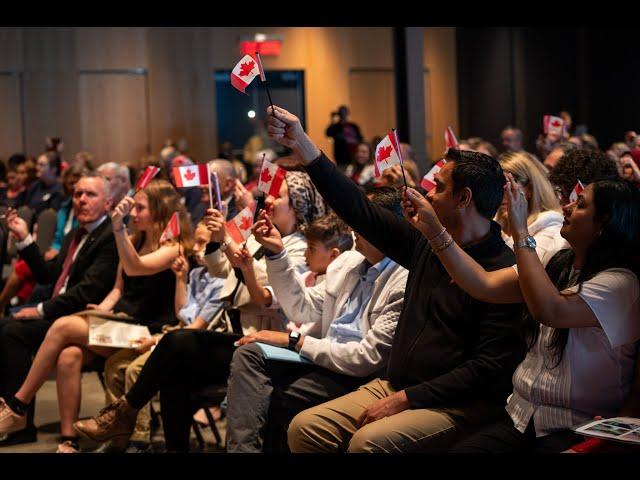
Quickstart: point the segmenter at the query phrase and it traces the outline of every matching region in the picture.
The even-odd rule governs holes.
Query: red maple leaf
[[[261,177],[261,181],[267,183],[271,181],[273,177],[270,174],[270,173],[269,169],[266,169],[266,168],[262,170]]]
[[[249,61],[246,63],[241,64],[240,75],[241,76],[248,76],[252,71],[254,67],[255,63],[254,61]]]
[[[187,170],[184,176],[186,179],[186,180],[190,181],[194,179],[196,175],[194,171],[191,170]]]
[[[246,216],[241,218],[241,221],[239,227],[242,230],[248,230],[252,225],[252,219],[250,216]]]
[[[389,145],[385,147],[381,147],[378,152],[378,155],[377,162],[387,161],[385,160],[390,157],[391,153],[392,147],[393,146]]]
[[[560,121],[556,120],[554,120],[551,124],[552,127],[556,127],[556,128],[561,126],[563,124]]]

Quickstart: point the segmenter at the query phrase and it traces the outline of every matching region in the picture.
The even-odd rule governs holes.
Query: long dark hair
[[[578,289],[577,294],[581,291],[583,282],[588,281],[602,271],[613,268],[623,268],[631,270],[640,279],[640,256],[637,251],[640,240],[640,192],[632,183],[625,180],[605,180],[593,183],[594,220],[602,224],[601,232],[587,251],[584,263],[577,277]],[[569,249],[558,252],[550,261],[546,269],[549,276],[559,290],[564,290],[568,286],[571,268],[575,257],[574,251]],[[555,360],[554,368],[560,364],[568,340],[569,328],[559,328],[554,331],[548,347],[552,352]],[[527,311],[527,318],[525,322],[529,350],[536,344],[539,333],[539,326]]]

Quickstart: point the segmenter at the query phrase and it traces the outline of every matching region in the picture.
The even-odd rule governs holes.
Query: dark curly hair
[[[559,160],[556,166],[549,174],[549,179],[554,186],[559,188],[563,196],[567,198],[579,179],[585,185],[602,180],[617,180],[619,176],[615,162],[602,151],[580,148],[567,151]]]

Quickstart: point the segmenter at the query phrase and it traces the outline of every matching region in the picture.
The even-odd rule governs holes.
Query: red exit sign
[[[263,56],[278,56],[280,53],[282,43],[281,40],[267,40],[263,41],[240,41],[240,49],[242,54],[250,54],[252,55],[256,52]]]

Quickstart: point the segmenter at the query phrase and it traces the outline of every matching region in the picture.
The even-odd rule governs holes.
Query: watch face
[[[537,245],[535,240],[532,236],[528,236],[526,239],[526,245],[531,248],[536,248],[536,244]]]

